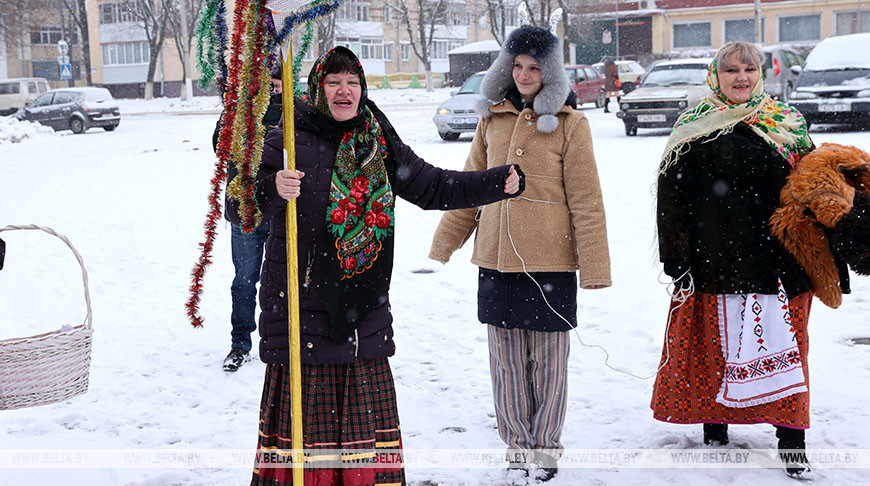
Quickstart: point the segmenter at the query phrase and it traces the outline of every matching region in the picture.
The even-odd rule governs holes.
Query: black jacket
[[[330,317],[319,290],[321,268],[327,251],[335,251],[334,238],[328,237],[325,221],[335,157],[342,133],[325,131],[312,122],[312,117],[300,114],[301,107],[297,105],[295,120],[296,169],[306,173],[301,182],[301,194],[296,201],[297,216],[302,362],[310,364],[347,363],[393,355],[395,348],[393,341],[392,319],[388,296],[363,318],[355,331],[359,341],[349,340],[338,343],[330,339]],[[268,132],[264,145],[262,163],[257,175],[257,200],[265,221],[269,221],[269,234],[265,247],[265,258],[261,274],[259,300],[261,311],[258,328],[260,335],[260,357],[264,362],[286,364],[289,360],[288,339],[285,200],[278,196],[275,184],[276,173],[283,168],[283,128]],[[479,206],[507,198],[503,188],[510,166],[475,172],[449,171],[429,165],[399,140],[395,132],[374,104],[370,104],[378,118],[391,147],[397,147],[396,167],[388,167],[391,185],[396,195],[424,209],[451,209]],[[228,217],[235,224],[240,224],[236,201],[231,201]]]
[[[811,289],[809,278],[797,262],[771,235],[768,220],[779,204],[779,194],[786,181],[790,168],[789,164],[745,124],[739,123],[732,133],[717,137],[709,136],[691,143],[690,148],[658,181],[657,210],[658,238],[660,258],[670,276],[677,279],[688,268],[697,291],[714,294],[755,292],[769,294],[777,294],[777,278],[781,279],[788,295],[793,296]]]

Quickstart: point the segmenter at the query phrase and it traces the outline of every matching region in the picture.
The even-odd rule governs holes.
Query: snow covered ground
[[[0,224],[40,224],[66,234],[82,254],[89,272],[95,329],[89,393],[63,403],[0,413],[0,485],[243,485],[250,478],[264,365],[255,359],[233,375],[221,371],[221,361],[229,350],[230,282],[232,278],[228,227],[222,224],[202,303],[206,327],[191,329],[184,312],[189,273],[197,255],[213,163],[210,139],[216,115],[196,112],[215,107],[204,100],[178,110],[173,101],[121,102],[125,116],[115,133],[94,129],[82,134],[37,135],[18,143],[0,143]],[[659,360],[668,300],[653,248],[652,180],[668,131],[643,129],[637,137],[625,137],[621,121],[587,105],[583,109],[590,118],[608,218],[614,287],[580,292],[579,328],[571,349],[568,415],[563,438],[568,455],[552,484],[794,484],[779,469],[679,467],[669,459],[640,469],[607,461],[637,449],[715,451],[702,445],[700,426],[665,425],[652,419],[649,404],[652,383],[609,370],[600,350],[582,346],[578,339],[607,348],[612,366],[640,375],[653,375]],[[501,463],[489,468],[471,466],[478,450],[497,457],[503,447],[496,430],[492,406],[485,328],[475,319],[476,268],[470,264],[470,248],[463,248],[446,267],[427,259],[430,239],[440,216],[400,201],[392,297],[398,353],[391,360],[396,380],[404,443],[409,452],[466,451],[446,467],[428,467],[409,456],[408,481],[416,486],[526,484],[522,479],[504,476]],[[835,312],[816,302],[811,319],[812,424],[807,445],[818,452],[848,450],[865,468],[870,466],[870,347],[852,344],[852,338],[870,335],[870,279],[854,278],[853,292]],[[0,338],[22,337],[81,323],[85,312],[79,268],[66,246],[47,234],[16,231],[1,234],[7,245],[6,267],[0,272]],[[449,92],[373,91],[406,142],[431,163],[461,169],[469,148],[468,135],[453,144],[440,141],[431,119],[436,106]],[[732,426],[732,453],[776,447],[772,426]],[[820,455],[815,470],[818,484],[868,484],[864,469],[827,468]],[[870,152],[870,136],[830,127],[812,134],[816,144],[827,141],[856,145]],[[188,454],[226,452],[239,453],[217,464],[204,464]]]

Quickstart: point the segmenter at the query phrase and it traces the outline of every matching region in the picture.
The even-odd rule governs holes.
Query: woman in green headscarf
[[[765,58],[759,48],[749,43],[725,43],[711,63],[707,79],[710,90],[701,103],[678,118],[658,170],[657,223],[660,259],[676,286],[671,306],[666,343],[652,398],[654,418],[673,423],[704,423],[704,444],[728,444],[728,423],[768,423],[776,426],[780,450],[797,450],[797,456],[783,456],[788,474],[799,477],[810,471],[804,453],[804,429],[809,427],[807,323],[812,296],[810,281],[802,268],[770,233],[768,220],[779,204],[779,194],[793,165],[813,148],[803,117],[797,110],[764,94],[762,72]]]

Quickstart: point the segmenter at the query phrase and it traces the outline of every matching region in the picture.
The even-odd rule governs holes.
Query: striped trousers
[[[562,428],[565,420],[567,401],[567,368],[570,341],[568,332],[541,332],[519,329],[506,329],[488,325],[488,337],[493,394],[499,435],[507,445],[507,460],[515,462],[533,462],[532,455],[541,459],[540,454],[544,454],[544,461],[552,459],[553,463],[560,457],[564,448],[560,440]]]

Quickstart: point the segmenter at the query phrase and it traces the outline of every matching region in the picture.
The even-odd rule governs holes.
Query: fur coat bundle
[[[781,205],[770,218],[772,233],[796,259],[809,276],[815,293],[823,303],[834,309],[841,304],[843,291],[848,289],[848,274],[842,264],[847,264],[857,274],[870,275],[870,154],[853,146],[825,143],[801,159],[793,168],[780,194]]]

